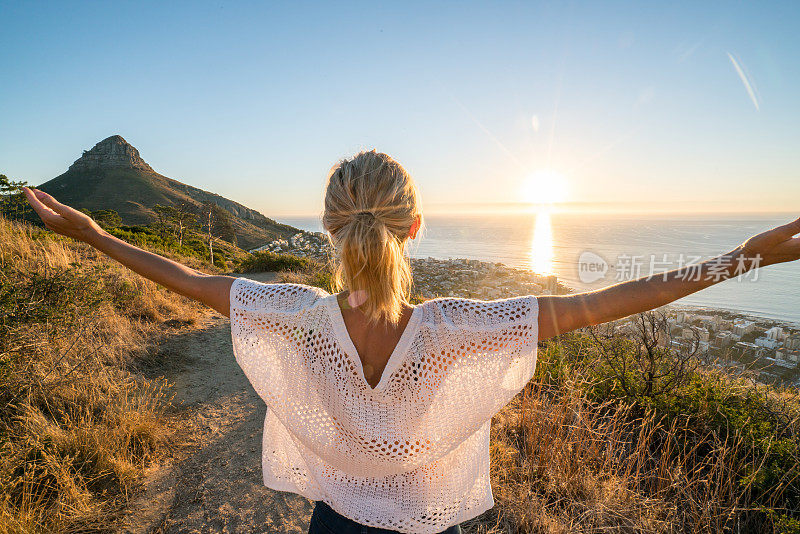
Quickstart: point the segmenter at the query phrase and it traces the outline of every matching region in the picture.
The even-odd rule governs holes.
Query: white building
[[[764,353],[764,348],[748,342],[740,342],[735,343],[735,348],[739,350],[744,354],[747,354],[753,356],[760,356]]]
[[[771,328],[765,332],[765,336],[776,341],[780,341],[783,335],[783,331],[781,327],[776,326]]]
[[[800,349],[800,334],[796,334],[789,336],[784,345],[786,349],[797,350],[795,349]]]
[[[798,359],[798,354],[800,354],[800,351],[791,351],[795,354],[788,353],[784,350],[778,350],[775,354],[775,358],[766,358],[769,360],[773,360],[776,364],[786,368],[792,368],[797,367]]]
[[[760,347],[771,349],[776,349],[779,345],[779,341],[769,337],[760,337],[755,340],[755,344]]]
[[[755,327],[755,323],[753,321],[749,321],[742,319],[735,319],[733,326],[733,332],[738,335],[742,336],[753,331]]]
[[[727,347],[731,345],[734,341],[732,332],[724,331],[717,334],[714,341],[714,344],[719,347]]]

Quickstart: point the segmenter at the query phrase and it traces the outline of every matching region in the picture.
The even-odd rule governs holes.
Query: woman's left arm
[[[570,295],[539,297],[539,339],[545,339],[583,327],[611,321],[634,314],[657,308],[729,278],[737,276],[751,269],[800,259],[800,238],[794,236],[800,233],[800,218],[792,222],[754,236],[732,251],[707,261],[684,268],[661,273],[656,277],[644,277],[598,290]]]

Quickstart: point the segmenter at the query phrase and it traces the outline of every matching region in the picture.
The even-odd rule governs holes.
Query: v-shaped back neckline
[[[326,304],[331,316],[333,330],[346,355],[351,359],[364,386],[371,392],[379,392],[384,389],[394,371],[400,366],[410,344],[413,340],[418,330],[421,320],[422,310],[421,306],[414,306],[410,317],[398,341],[392,351],[382,372],[379,381],[373,389],[365,377],[361,358],[347,329],[339,303],[337,294],[332,294],[326,298]]]

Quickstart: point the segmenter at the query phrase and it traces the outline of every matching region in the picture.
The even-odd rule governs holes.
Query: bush
[[[187,232],[183,240],[182,246],[178,246],[178,240],[170,233],[164,233],[154,228],[146,226],[122,226],[114,228],[107,228],[108,232],[116,237],[142,248],[177,256],[194,258],[210,264],[210,253],[204,237],[192,232]],[[215,242],[214,249],[214,266],[224,270],[228,268],[228,264],[233,258],[229,250],[232,246],[218,247]]]
[[[243,273],[260,272],[268,272],[291,271],[296,272],[303,271],[309,268],[313,264],[308,259],[289,254],[279,254],[267,251],[250,253],[248,256],[236,264],[236,270]]]

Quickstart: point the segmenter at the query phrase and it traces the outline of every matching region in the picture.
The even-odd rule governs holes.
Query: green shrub
[[[313,273],[307,278],[306,283],[313,286],[319,287],[330,293],[334,292],[333,291],[332,280],[332,276],[329,270],[322,269],[317,271]]]
[[[210,262],[210,253],[204,237],[192,232],[185,235],[180,247],[176,238],[170,233],[163,234],[157,229],[146,226],[127,226],[123,225],[116,228],[110,228],[106,230],[116,237],[140,247],[156,251],[167,252],[182,256],[197,258],[204,262]],[[222,269],[226,269],[228,262],[232,259],[226,251],[218,248],[215,243],[214,252],[214,265]]]
[[[257,272],[302,271],[307,269],[312,265],[308,259],[289,254],[279,254],[267,251],[261,252],[254,252],[241,261],[237,263],[236,267],[237,271],[244,273]]]

